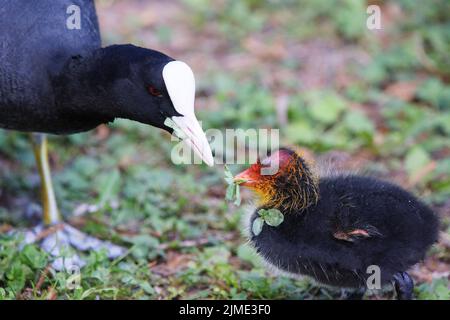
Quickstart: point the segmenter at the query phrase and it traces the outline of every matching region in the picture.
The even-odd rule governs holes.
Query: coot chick
[[[437,241],[439,225],[438,219],[432,210],[410,193],[396,185],[377,179],[355,175],[341,175],[330,177],[316,177],[309,165],[298,153],[290,149],[282,148],[238,175],[235,179],[256,193],[260,202],[259,206],[246,220],[249,240],[261,257],[271,266],[285,274],[292,275],[308,275],[321,284],[343,288],[352,288],[364,293],[374,269],[379,269],[379,282],[381,286],[393,281],[398,299],[411,299],[414,284],[407,272],[409,268],[423,259],[428,248]],[[284,216],[283,222],[275,228],[264,223],[261,232],[255,235],[251,226],[257,217],[259,209],[278,209]],[[262,169],[275,168],[273,175],[262,175]]]

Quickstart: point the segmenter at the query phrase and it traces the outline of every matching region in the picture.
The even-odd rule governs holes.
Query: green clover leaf
[[[256,235],[257,235],[261,232],[262,228],[262,226],[257,225],[260,223],[264,224],[265,223],[270,226],[275,227],[279,226],[284,220],[284,215],[277,209],[260,209],[258,212],[259,217],[253,222],[252,230],[260,231],[258,233],[252,232]],[[258,220],[257,224],[256,220]]]
[[[269,209],[268,211],[267,209],[264,215],[264,220],[267,224],[271,226],[276,227],[281,224],[284,220],[284,216],[279,210],[275,209]]]
[[[173,132],[175,136],[182,140],[186,139],[187,137],[186,135],[176,123],[170,118],[166,118],[164,122],[164,125],[173,129]]]
[[[258,217],[253,222],[252,227],[252,231],[255,236],[259,235],[261,232],[264,224],[264,220],[262,218]]]
[[[228,185],[226,192],[226,200],[230,201],[234,201],[235,206],[239,206],[241,202],[240,193],[240,189],[239,184],[243,183],[245,181],[243,180],[239,180],[235,181],[234,176],[226,165],[224,167],[224,173],[225,177],[224,178],[226,182]]]

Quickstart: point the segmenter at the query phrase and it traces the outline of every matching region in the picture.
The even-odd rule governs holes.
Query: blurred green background
[[[193,68],[197,82],[197,114],[205,128],[279,128],[283,144],[299,145],[318,161],[333,168],[369,174],[395,182],[413,191],[438,212],[443,220],[441,241],[430,252],[425,262],[410,270],[416,282],[416,294],[419,299],[449,299],[450,249],[450,2],[446,0],[410,1],[313,0],[309,1],[201,0],[157,1],[121,0],[101,0],[96,2],[104,44],[131,43],[159,50],[187,63]],[[240,220],[246,208],[224,202],[223,166],[173,166],[170,160],[171,144],[169,135],[151,127],[119,119],[110,127],[102,126],[91,132],[63,137],[50,137],[51,153],[57,196],[66,219],[86,232],[131,248],[123,259],[109,261],[103,252],[92,252],[85,255],[88,262],[81,272],[81,288],[70,290],[66,285],[69,274],[47,272],[48,256],[37,247],[30,245],[18,251],[19,239],[8,235],[9,230],[33,225],[39,218],[39,181],[27,135],[0,130],[0,298],[45,299],[173,299],[219,298],[334,299],[341,297],[341,291],[317,287],[308,279],[294,280],[272,275],[265,270],[242,236]],[[381,6],[382,29],[370,31],[366,27],[368,4]],[[393,293],[389,290],[368,294],[368,299],[392,298]],[[249,203],[250,195],[244,192],[244,204]]]

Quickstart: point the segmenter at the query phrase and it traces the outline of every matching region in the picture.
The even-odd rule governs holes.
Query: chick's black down
[[[250,239],[260,255],[268,262],[277,268],[289,273],[308,275],[320,282],[328,285],[353,288],[365,287],[367,278],[374,272],[367,268],[372,265],[380,267],[382,284],[389,282],[395,273],[405,271],[411,266],[423,259],[427,250],[438,238],[439,220],[431,209],[408,192],[393,184],[372,178],[357,176],[339,176],[322,179],[319,184],[320,194],[318,203],[297,212],[283,212],[286,220],[276,228],[265,224],[260,235],[250,235]],[[349,233],[353,230],[364,230],[365,236],[354,236],[347,239],[340,239],[336,235]],[[258,209],[251,215],[250,224],[256,218]]]

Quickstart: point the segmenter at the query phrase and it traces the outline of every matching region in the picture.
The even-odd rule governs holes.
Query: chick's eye
[[[149,93],[153,96],[160,97],[162,97],[162,93],[159,90],[152,86],[148,86],[148,88],[147,88]]]

